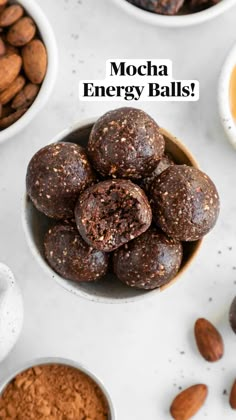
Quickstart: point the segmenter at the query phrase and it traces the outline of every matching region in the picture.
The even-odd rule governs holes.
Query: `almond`
[[[235,334],[236,332],[236,297],[235,297],[230,307],[229,318],[230,323],[231,327]]]
[[[23,107],[28,107],[32,104],[35,99],[37,95],[39,90],[39,86],[38,85],[29,83],[16,95],[11,105],[13,109],[17,109]]]
[[[36,32],[36,27],[33,21],[30,17],[23,17],[17,21],[9,30],[7,36],[7,40],[11,45],[16,46],[23,46],[30,42],[33,38]]]
[[[0,92],[8,87],[15,79],[18,75],[21,69],[22,64],[22,60],[21,57],[15,54],[11,54],[13,55],[7,55],[0,58]]]
[[[194,416],[197,413],[204,403],[206,399],[208,393],[208,389],[206,385],[202,384],[198,384],[186,389],[179,394],[177,396],[172,403],[170,408],[170,412],[173,418],[177,420],[187,420]]]
[[[0,26],[2,27],[6,27],[12,25],[23,16],[24,11],[22,7],[23,6],[21,6],[17,4],[14,4],[4,9],[0,16]]]
[[[11,114],[10,115],[0,119],[0,130],[3,129],[7,128],[17,121],[27,110],[27,108],[22,108],[24,109],[20,109]]]
[[[25,84],[25,79],[23,76],[19,75],[10,85],[8,88],[1,92],[0,93],[0,102],[3,106],[4,105],[11,101],[16,95],[18,93],[22,90]]]
[[[223,340],[220,334],[216,328],[207,320],[203,318],[196,320],[195,327],[195,337],[197,346],[200,353],[204,359],[210,362],[215,362],[222,358],[224,351],[224,345]]]
[[[236,380],[233,384],[230,395],[230,400],[229,398],[230,405],[232,409],[236,409]]]
[[[8,0],[0,0],[0,7],[2,7],[6,5]]]
[[[23,65],[26,75],[32,83],[37,84],[41,84],[45,76],[47,68],[47,53],[44,45],[39,39],[35,39],[23,48],[22,54],[23,60]]]
[[[0,35],[0,57],[4,55],[6,51],[5,43],[4,42],[2,38],[1,37]]]

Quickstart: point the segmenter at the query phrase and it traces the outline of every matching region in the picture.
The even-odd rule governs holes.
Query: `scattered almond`
[[[30,17],[23,17],[17,21],[13,26],[11,26],[7,35],[7,40],[11,45],[16,46],[23,46],[30,42],[33,38],[35,35],[36,31],[36,27],[33,21]]]
[[[22,108],[24,109],[20,109],[12,113],[8,116],[0,119],[0,130],[3,129],[7,128],[17,121],[27,110],[27,108]]]
[[[230,405],[232,409],[236,409],[236,381],[234,381],[231,391],[230,396],[230,400],[229,398]]]
[[[35,99],[37,95],[39,90],[39,86],[35,84],[29,83],[16,95],[11,105],[13,109],[17,109],[23,107],[28,107],[32,104]]]
[[[6,5],[8,0],[0,0],[0,7],[5,6]]]
[[[230,323],[231,327],[235,334],[236,332],[236,297],[235,297],[230,307],[229,318]]]
[[[201,318],[196,321],[195,326],[195,337],[198,349],[200,353],[204,358],[206,360],[210,362],[215,362],[222,358],[224,351],[224,345],[223,340],[220,334],[217,330],[207,319]]]
[[[1,36],[0,39],[0,57],[4,55],[6,51],[6,48],[3,40]]]
[[[1,92],[0,93],[0,102],[3,106],[4,105],[11,101],[16,95],[18,93],[22,90],[25,84],[25,79],[23,76],[19,75],[10,85],[8,88]]]
[[[41,84],[45,76],[47,68],[47,55],[45,47],[43,43],[40,40],[36,39],[29,43],[24,47],[22,51],[23,63],[24,70],[27,76],[32,83],[37,84]]]
[[[3,11],[0,16],[0,26],[3,27],[11,26],[13,24],[23,16],[24,11],[22,7],[18,4],[14,4],[7,7],[3,10]]]
[[[193,417],[197,413],[204,403],[206,399],[208,393],[208,389],[206,385],[202,384],[198,384],[186,389],[179,394],[177,396],[172,403],[170,408],[170,412],[173,418],[177,420],[187,420]]]
[[[14,80],[18,75],[21,69],[22,64],[22,60],[21,57],[15,54],[11,54],[13,55],[7,55],[0,58],[0,92],[8,87]]]

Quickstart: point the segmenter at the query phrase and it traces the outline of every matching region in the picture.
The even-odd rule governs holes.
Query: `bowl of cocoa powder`
[[[58,358],[45,358],[38,359],[33,362],[29,362],[13,371],[6,380],[1,383],[0,388],[0,419],[13,418],[25,420],[25,418],[58,420],[62,419],[81,420],[115,420],[114,408],[110,397],[104,386],[96,376],[77,363],[66,359]]]

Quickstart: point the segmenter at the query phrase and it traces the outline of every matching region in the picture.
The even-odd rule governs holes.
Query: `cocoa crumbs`
[[[16,376],[7,387],[0,398],[0,420],[10,420],[14,419],[21,420],[36,419],[55,420],[108,420],[108,407],[104,396],[98,387],[88,376],[74,368],[67,366],[58,364],[33,367]]]

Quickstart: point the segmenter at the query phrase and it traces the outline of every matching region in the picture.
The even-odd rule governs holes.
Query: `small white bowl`
[[[231,50],[223,66],[220,77],[219,81],[218,92],[218,102],[221,121],[227,136],[231,144],[236,148],[236,122],[233,117],[231,110],[230,101],[230,84],[232,73],[236,65],[236,44]]]
[[[46,75],[36,99],[23,116],[17,121],[9,127],[1,131],[0,132],[0,143],[4,142],[7,139],[14,136],[30,123],[30,122],[43,107],[47,101],[52,91],[57,76],[58,64],[58,54],[56,40],[51,26],[46,15],[43,12],[35,0],[19,0],[18,3],[22,5],[27,13],[32,17],[35,22],[42,39],[46,47],[48,58],[48,65]]]
[[[19,374],[33,367],[47,365],[57,364],[71,367],[78,370],[88,376],[98,387],[101,391],[107,403],[109,414],[108,420],[115,420],[115,410],[110,396],[108,392],[103,384],[99,378],[92,373],[86,368],[82,365],[74,361],[62,358],[56,357],[49,357],[45,358],[39,358],[32,361],[27,362],[11,371],[7,378],[1,379],[0,386],[0,396],[4,391],[5,389],[14,378]]]
[[[185,245],[185,257],[179,272],[171,281],[162,287],[150,291],[144,290],[140,290],[126,286],[121,282],[117,280],[113,274],[108,274],[101,280],[97,282],[85,282],[77,283],[65,279],[52,270],[45,259],[43,246],[44,240],[44,236],[52,222],[35,208],[30,200],[27,196],[23,198],[22,217],[23,226],[29,247],[39,264],[48,275],[64,288],[78,296],[100,303],[124,303],[133,302],[147,297],[154,293],[160,293],[177,281],[186,270],[195,258],[201,245],[201,240]],[[97,119],[92,119],[75,125],[65,130],[53,139],[52,143],[60,141],[68,141],[78,143],[86,147],[91,128]],[[176,162],[180,163],[184,163],[198,168],[198,164],[184,145],[177,139],[165,130],[161,129],[166,141],[166,150],[173,155]]]
[[[169,16],[162,15],[150,12],[142,9],[130,3],[126,0],[113,0],[116,4],[126,12],[131,15],[138,19],[143,21],[149,24],[160,26],[171,27],[182,27],[199,24],[209,20],[221,14],[226,11],[235,4],[235,0],[221,0],[221,2],[203,11],[195,13],[183,15]]]

